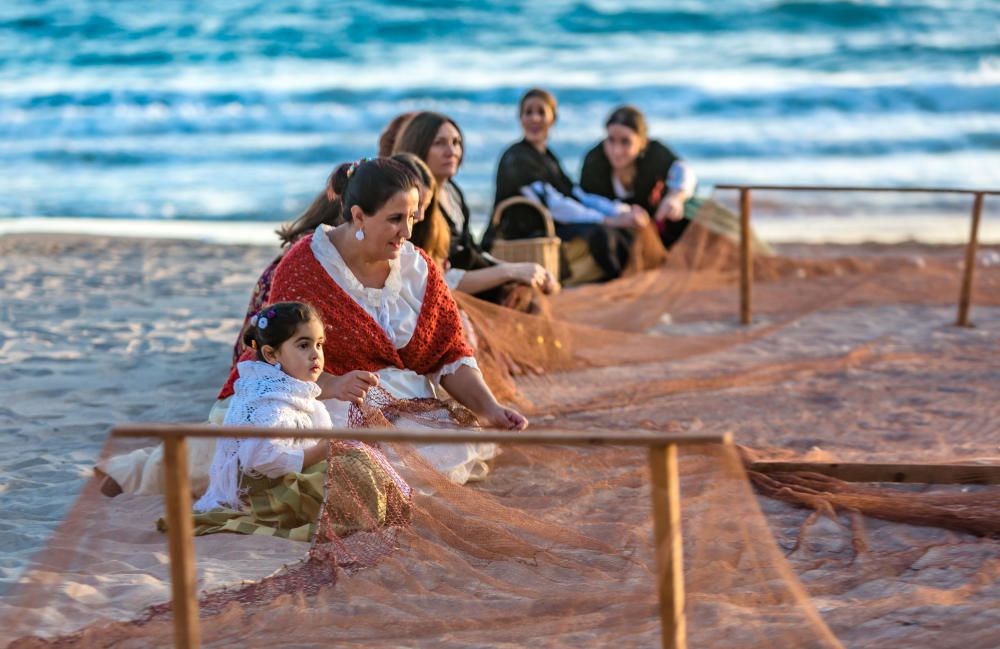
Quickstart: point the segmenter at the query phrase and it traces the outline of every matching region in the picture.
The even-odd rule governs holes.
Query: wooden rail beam
[[[731,433],[669,433],[650,430],[630,431],[594,429],[577,431],[570,430],[534,428],[523,431],[513,431],[489,429],[471,430],[383,428],[300,429],[280,429],[202,424],[127,423],[114,426],[110,434],[119,437],[157,437],[163,439],[186,437],[288,438],[341,439],[375,442],[447,443],[456,442],[492,442],[525,445],[549,444],[560,445],[605,445],[646,447],[666,444],[689,445],[731,443]]]
[[[1000,465],[982,465],[899,463],[840,463],[777,461],[761,461],[750,463],[748,470],[763,473],[809,472],[829,476],[847,482],[866,482],[944,484],[974,484],[989,485],[1000,484]]]

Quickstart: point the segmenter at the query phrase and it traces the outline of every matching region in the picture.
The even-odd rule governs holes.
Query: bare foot
[[[101,483],[100,490],[103,495],[112,498],[123,493],[123,490],[119,484],[111,477],[106,475]]]

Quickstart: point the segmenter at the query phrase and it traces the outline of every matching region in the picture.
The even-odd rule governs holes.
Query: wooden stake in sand
[[[752,317],[751,310],[751,301],[752,273],[753,269],[751,245],[751,190],[747,188],[740,188],[740,323],[746,325],[751,324]]]
[[[200,646],[200,635],[197,594],[197,578],[193,540],[193,524],[190,486],[188,478],[188,460],[186,437],[166,437],[164,441],[164,455],[166,479],[166,514],[168,530],[175,637],[175,646],[181,649],[195,649]]]
[[[662,649],[687,649],[686,636],[685,599],[683,568],[683,552],[680,513],[680,489],[676,443],[663,446],[654,446],[649,448],[649,464],[651,479],[654,520],[654,538],[662,631]]]
[[[983,206],[984,196],[983,192],[977,192],[973,204],[969,239],[967,244],[962,285],[959,301],[957,322],[957,326],[969,326],[969,309],[971,301],[971,294],[978,242],[978,230]]]

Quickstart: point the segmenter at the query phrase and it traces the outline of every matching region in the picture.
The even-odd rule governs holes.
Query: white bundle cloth
[[[295,379],[274,366],[260,361],[245,361],[238,364],[240,378],[234,384],[234,393],[222,425],[304,429],[333,427],[329,413],[323,403],[317,400],[321,390],[316,383]],[[194,505],[195,511],[201,512],[220,507],[242,509],[240,482],[241,474],[274,478],[303,470],[304,449],[315,445],[316,439],[219,438],[209,473],[210,483],[207,491]]]

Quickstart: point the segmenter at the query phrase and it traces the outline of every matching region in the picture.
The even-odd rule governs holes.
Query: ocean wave
[[[386,0],[304,4],[294,0],[234,0],[209,6],[188,2],[83,3],[75,0],[5,5],[0,12],[0,181],[0,215],[119,216],[123,218],[271,218],[293,214],[312,196],[335,162],[372,154],[380,128],[399,112],[427,109],[445,112],[462,124],[468,146],[460,181],[478,215],[489,209],[496,158],[519,135],[515,107],[524,88],[540,84],[556,91],[561,115],[553,134],[553,146],[574,175],[582,155],[602,137],[602,122],[615,104],[634,103],[648,114],[653,132],[693,163],[706,184],[719,181],[913,183],[1000,186],[1000,43],[995,36],[1000,4],[977,0],[794,1],[692,0],[667,5],[643,0],[464,1],[448,4]]]

